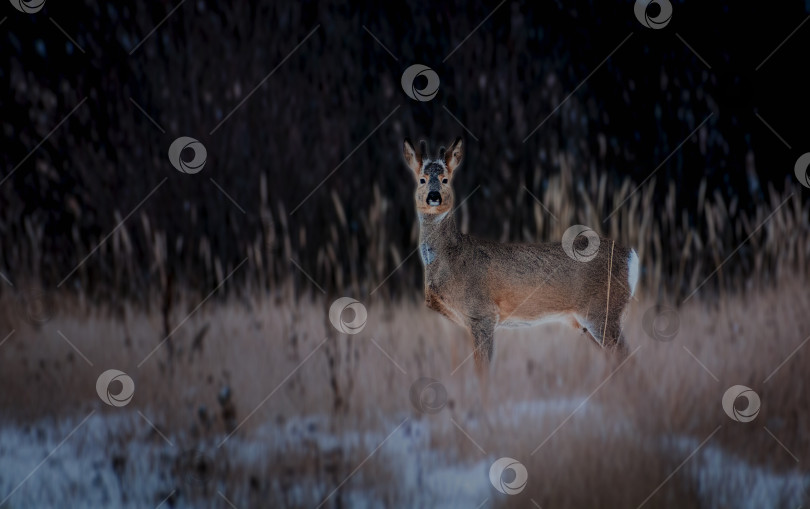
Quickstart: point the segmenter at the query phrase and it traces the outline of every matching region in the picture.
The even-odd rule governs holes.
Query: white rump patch
[[[628,282],[631,294],[631,296],[634,296],[639,277],[639,260],[637,254],[632,248],[628,260]]]

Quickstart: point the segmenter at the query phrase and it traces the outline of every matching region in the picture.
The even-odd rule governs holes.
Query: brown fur
[[[630,249],[617,245],[610,239],[600,238],[599,250],[593,259],[586,262],[574,260],[567,255],[560,242],[533,244],[520,243],[503,244],[466,235],[458,231],[453,213],[454,196],[450,182],[463,157],[462,141],[458,139],[445,153],[444,172],[438,171],[435,162],[427,160],[424,153],[417,153],[407,139],[404,145],[404,159],[416,176],[417,188],[415,195],[416,207],[420,222],[420,250],[425,268],[425,304],[469,331],[474,341],[476,363],[480,369],[492,358],[494,351],[494,332],[497,327],[529,325],[542,319],[559,319],[587,332],[598,345],[625,354],[627,349],[621,331],[621,318],[631,296],[628,279]],[[426,201],[429,190],[437,190],[437,182],[430,183],[431,176],[448,183],[440,183],[441,205],[431,206]]]

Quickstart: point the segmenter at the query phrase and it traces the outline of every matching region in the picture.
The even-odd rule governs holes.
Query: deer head
[[[417,184],[415,195],[417,213],[426,214],[443,214],[451,210],[454,202],[454,196],[451,184],[452,178],[463,158],[463,144],[461,138],[456,139],[448,150],[443,147],[439,149],[437,158],[432,159],[427,156],[427,144],[423,139],[420,143],[420,149],[418,153],[407,137],[404,141],[403,153],[406,164],[413,171]]]

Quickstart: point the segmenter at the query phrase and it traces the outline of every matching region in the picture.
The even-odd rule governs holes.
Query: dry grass
[[[637,507],[711,434],[711,438],[648,501],[645,507],[793,507],[806,502],[808,436],[802,433],[810,424],[805,379],[810,353],[805,347],[789,355],[810,333],[809,298],[803,280],[791,280],[774,288],[710,303],[691,301],[680,309],[680,331],[674,340],[665,344],[647,337],[640,320],[651,301],[634,302],[626,333],[634,353],[620,368],[576,332],[552,326],[497,333],[497,354],[484,402],[471,360],[453,372],[471,351],[462,331],[422,306],[368,302],[369,323],[359,336],[340,336],[327,322],[328,301],[291,303],[258,298],[205,304],[141,368],[137,366],[163,337],[161,317],[125,307],[121,315],[74,303],[37,329],[4,308],[3,329],[17,330],[0,348],[0,409],[4,424],[0,452],[0,496],[4,496],[93,409],[96,413],[9,499],[10,508],[55,504],[58,497],[89,504],[105,493],[111,505],[155,505],[168,496],[176,506],[222,506],[222,494],[238,506],[313,507],[349,478],[324,506],[449,507],[531,507],[531,499],[542,507]],[[502,455],[520,460],[529,470],[529,485],[522,494],[509,498],[493,490],[486,475],[490,464]],[[94,392],[96,377],[108,368],[122,369],[136,380],[136,397],[123,409],[104,406]],[[746,384],[762,396],[762,411],[753,423],[736,423],[725,415],[719,402],[726,388]],[[450,397],[447,406],[436,415],[420,414],[409,401],[409,387],[421,375],[440,379]],[[197,303],[189,300],[176,308],[170,322],[176,326]],[[94,366],[89,366],[56,331],[61,331]],[[72,462],[80,474],[64,475],[65,464]],[[220,448],[216,447],[238,425],[238,429]],[[146,416],[172,445],[151,428]]]
[[[129,296],[148,301],[154,292],[194,291],[203,296],[246,256],[250,263],[234,277],[264,290],[287,282],[293,258],[327,290],[362,295],[377,286],[416,246],[410,175],[401,161],[402,137],[430,137],[432,151],[464,131],[444,109],[448,108],[482,143],[467,138],[468,157],[456,182],[460,197],[481,186],[459,214],[469,231],[488,237],[514,240],[557,239],[570,224],[583,223],[637,248],[648,269],[643,276],[646,286],[676,297],[692,290],[792,192],[792,200],[738,252],[734,271],[772,278],[777,271],[806,271],[810,225],[806,195],[792,174],[792,161],[773,158],[776,140],[751,113],[733,123],[726,113],[728,87],[705,72],[690,53],[667,47],[654,59],[634,41],[584,84],[616,37],[614,27],[636,23],[626,12],[608,6],[518,2],[512,10],[498,10],[475,38],[469,38],[441,73],[442,96],[427,105],[404,101],[399,84],[402,68],[361,27],[365,27],[403,62],[427,62],[454,49],[491,11],[483,5],[455,1],[443,6],[391,4],[384,9],[335,9],[292,2],[197,3],[186,18],[172,18],[164,37],[152,37],[130,58],[127,51],[170,12],[163,2],[125,10],[84,0],[60,16],[60,27],[79,38],[87,53],[110,57],[90,75],[82,56],[61,59],[66,41],[61,33],[42,30],[33,17],[6,29],[11,38],[6,69],[10,91],[4,104],[2,165],[8,169],[28,160],[0,190],[0,269],[15,282],[29,275],[52,289],[167,176],[167,182],[62,286],[107,298]],[[190,180],[169,166],[166,150],[179,135],[198,136],[212,157],[206,174]],[[395,299],[418,284],[420,267],[416,262],[397,272],[380,292]],[[318,23],[321,27],[272,80],[262,80]],[[90,98],[36,154],[28,154],[84,96]],[[261,91],[214,135],[206,135],[261,81]],[[606,224],[601,221],[661,163],[656,173]],[[749,40],[748,33],[724,22],[725,44]],[[723,272],[710,283],[724,290],[747,279]],[[351,158],[292,216],[291,211],[351,153]],[[401,107],[366,144],[359,144],[399,103]],[[758,7],[742,11],[759,23],[771,11]],[[558,104],[563,106],[525,143],[520,143]],[[243,215],[209,180],[210,176],[248,213]],[[523,190],[525,185],[559,219],[558,223]],[[165,136],[130,101],[135,101],[166,131]],[[33,51],[43,42],[49,49],[50,62]],[[297,273],[297,288],[309,288],[309,281]],[[688,135],[712,112],[714,116],[692,136]]]
[[[394,207],[403,197],[387,198],[375,184],[366,210],[352,212],[333,191],[328,217],[316,227],[293,225],[284,204],[268,202],[268,174],[261,175],[258,188],[260,228],[255,237],[243,236],[229,262],[217,251],[230,242],[216,241],[205,234],[173,238],[165,231],[156,229],[146,214],[123,224],[104,244],[100,242],[107,232],[88,239],[74,238],[71,246],[77,259],[65,261],[62,250],[51,250],[44,230],[21,218],[8,224],[8,231],[16,240],[1,253],[5,263],[14,268],[11,277],[59,282],[83,257],[101,243],[101,248],[67,279],[66,288],[106,299],[132,298],[145,305],[171,303],[189,291],[202,297],[219,284],[244,260],[231,281],[251,291],[271,290],[286,299],[301,298],[312,289],[309,277],[328,291],[361,295],[374,291],[387,298],[397,298],[421,280],[421,266],[413,255],[419,234],[415,218],[403,231],[402,217]],[[708,193],[705,179],[697,191],[697,205],[693,211],[676,207],[676,184],[669,180],[665,201],[655,202],[655,178],[639,187],[628,178],[619,186],[611,183],[607,174],[591,169],[587,175],[571,170],[572,161],[561,154],[554,163],[563,171],[549,175],[538,165],[532,177],[522,176],[513,187],[514,198],[504,198],[505,217],[497,235],[485,233],[494,214],[482,190],[470,195],[476,175],[459,175],[457,200],[469,199],[457,211],[462,231],[504,241],[557,241],[572,224],[582,224],[637,250],[644,266],[640,282],[663,300],[681,300],[712,275],[702,292],[720,294],[772,284],[774,280],[790,276],[806,277],[810,252],[810,203],[802,202],[803,188],[790,180],[783,191],[769,189],[768,198],[746,212],[736,199],[728,200],[719,193]],[[192,218],[204,214],[197,204],[189,203]],[[43,274],[41,265],[63,268],[57,273]],[[410,201],[406,217],[414,217]],[[734,263],[722,263],[733,253]],[[410,197],[410,181],[404,191]],[[539,202],[522,188],[524,184]],[[573,173],[585,177],[576,181]]]

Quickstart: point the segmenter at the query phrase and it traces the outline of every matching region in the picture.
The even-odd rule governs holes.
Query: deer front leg
[[[467,324],[473,337],[475,366],[479,385],[482,408],[485,413],[488,406],[488,390],[489,386],[488,381],[490,363],[492,359],[494,350],[494,332],[496,321],[494,318],[489,318],[479,319],[469,318]]]
[[[474,357],[477,370],[480,375],[486,372],[494,352],[494,331],[496,322],[494,318],[470,318],[468,324],[469,329],[474,339]]]

